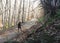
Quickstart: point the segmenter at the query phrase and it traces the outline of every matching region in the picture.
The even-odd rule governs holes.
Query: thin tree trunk
[[[17,20],[18,18],[17,23],[21,20],[20,19],[21,8],[22,0],[20,0],[20,3],[18,11],[18,15]]]
[[[8,27],[11,27],[11,0],[9,0],[9,5],[8,3],[9,7],[9,11],[8,9],[9,12],[8,17]]]
[[[14,25],[16,25],[16,19],[15,21],[16,15],[16,1],[18,0],[15,0],[14,7],[13,18],[14,16]]]
[[[24,21],[24,0],[23,1],[23,6],[22,17],[22,24]]]
[[[7,14],[6,10],[7,8],[8,0],[6,0],[5,8],[4,17],[4,30],[6,30],[6,20],[7,22],[6,17],[7,19],[6,15],[7,17],[6,13]]]
[[[2,16],[2,22],[1,20],[2,28],[3,30],[3,5],[2,0],[0,0],[1,6],[0,5],[1,9],[1,12],[0,12]]]
[[[29,13],[30,9],[30,0],[28,0],[29,2],[28,13],[28,21],[29,19],[29,15],[30,11]]]

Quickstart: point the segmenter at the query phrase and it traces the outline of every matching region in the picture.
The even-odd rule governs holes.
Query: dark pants
[[[20,29],[21,31],[21,27],[18,28],[18,33]]]
[[[18,25],[18,33],[20,29],[21,31],[21,22],[19,22]]]

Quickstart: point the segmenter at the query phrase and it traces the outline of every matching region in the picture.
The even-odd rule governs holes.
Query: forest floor
[[[29,35],[31,36],[27,38],[24,42],[25,43],[60,43],[60,17],[54,20],[53,18],[52,21],[48,22],[47,22],[34,33],[35,34]]]

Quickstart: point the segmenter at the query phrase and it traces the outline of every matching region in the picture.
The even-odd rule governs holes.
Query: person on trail
[[[19,22],[18,25],[18,33],[20,29],[21,31],[21,22]]]

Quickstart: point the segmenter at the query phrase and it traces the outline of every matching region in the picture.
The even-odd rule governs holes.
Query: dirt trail
[[[11,39],[17,36],[18,32],[18,30],[17,25],[15,28],[4,32],[4,34],[0,35],[0,43],[4,43],[3,42]],[[33,22],[26,22],[28,23],[23,23],[22,26],[22,30],[23,32],[28,30],[29,29],[34,25],[36,24]],[[24,36],[28,33],[23,34],[25,35],[21,35]],[[18,33],[21,34],[22,34],[22,32]],[[20,36],[19,35],[19,37],[20,37]],[[21,36],[21,38],[22,38],[22,37]]]

